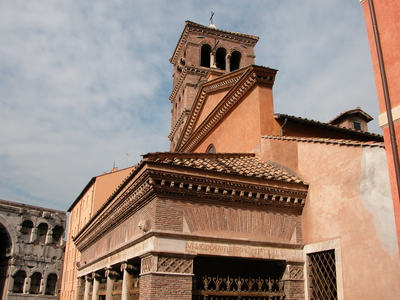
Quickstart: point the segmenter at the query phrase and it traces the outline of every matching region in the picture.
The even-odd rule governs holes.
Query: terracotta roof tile
[[[368,141],[369,142],[363,141],[350,140],[340,139],[320,138],[308,137],[304,137],[282,136],[262,136],[262,138],[267,139],[283,140],[292,141],[306,142],[313,143],[317,143],[334,144],[350,146],[367,147],[377,147],[384,148],[384,142]]]
[[[151,153],[144,155],[144,160],[165,164],[200,169],[222,173],[240,175],[265,179],[296,183],[304,183],[298,177],[294,176],[283,170],[262,161],[254,156],[254,154],[244,153],[233,153],[235,154],[223,153],[210,154],[208,153],[173,153],[164,152],[160,153]]]
[[[318,127],[323,128],[334,130],[336,131],[350,133],[355,135],[367,137],[373,139],[377,141],[383,141],[383,136],[381,135],[369,132],[366,132],[349,128],[342,127],[334,124],[326,123],[310,119],[284,114],[275,113],[275,119],[279,119],[283,120],[287,119],[291,121]]]

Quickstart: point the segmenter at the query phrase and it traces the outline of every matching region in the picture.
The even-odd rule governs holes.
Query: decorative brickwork
[[[286,300],[297,300],[304,299],[304,269],[303,265],[295,264],[288,264],[283,278],[286,297]]]
[[[274,213],[269,213],[261,211],[228,208],[213,206],[198,206],[184,210],[184,216],[189,228],[191,232],[216,230],[221,231],[231,231],[270,236],[289,241],[292,238],[297,222],[300,222],[296,216],[291,216]]]
[[[164,256],[159,256],[158,258],[157,271],[159,272],[180,273],[190,273],[190,275],[193,271],[193,259],[181,258],[172,257]]]

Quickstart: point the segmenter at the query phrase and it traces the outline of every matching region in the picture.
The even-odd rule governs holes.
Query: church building
[[[329,124],[274,112],[273,86],[277,76],[277,70],[255,64],[254,48],[258,40],[256,36],[217,29],[213,24],[209,27],[187,21],[170,60],[173,67],[173,84],[170,99],[172,110],[170,141],[170,152],[145,153],[141,162],[135,166],[73,236],[68,235],[67,246],[75,247],[80,259],[76,264],[76,298],[84,300],[147,300],[306,299],[400,299],[400,265],[383,136],[369,133],[367,124],[372,118],[358,107],[341,114]],[[71,209],[79,204],[79,197]]]

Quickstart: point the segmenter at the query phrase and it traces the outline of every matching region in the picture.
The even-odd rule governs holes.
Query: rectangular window
[[[336,269],[335,250],[329,250],[313,253],[307,254],[308,264],[309,286],[309,299],[314,300],[338,300],[337,293]]]
[[[361,125],[361,123],[359,122],[354,121],[353,124],[353,126],[355,130],[362,130]]]

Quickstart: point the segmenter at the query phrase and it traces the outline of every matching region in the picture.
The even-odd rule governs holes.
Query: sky
[[[172,66],[169,61],[187,20],[208,26],[211,10],[214,14],[214,24],[219,29],[255,35],[261,37],[255,49],[257,65],[279,69],[274,86],[274,104],[276,112],[327,122],[342,112],[359,106],[375,119],[368,125],[371,132],[382,134],[377,122],[379,113],[370,53],[362,7],[358,0],[338,0],[332,1],[310,0],[297,1],[291,0],[213,0],[147,0],[143,1],[121,0],[29,0],[0,1],[0,199],[62,210],[67,210],[91,178],[111,171],[114,166],[122,169],[137,164],[145,153],[169,150],[170,115],[171,105],[168,99],[172,88]]]

